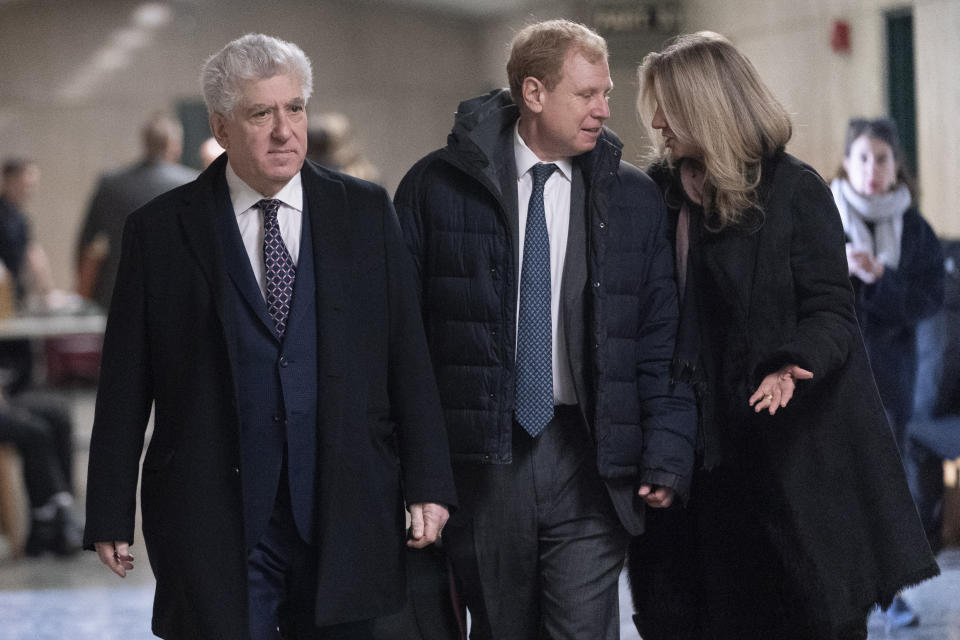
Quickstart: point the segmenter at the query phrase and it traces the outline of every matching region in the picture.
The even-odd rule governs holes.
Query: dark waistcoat
[[[284,458],[286,454],[292,511],[300,536],[308,543],[314,537],[315,477],[317,445],[317,335],[313,254],[307,203],[305,197],[300,251],[292,302],[284,338],[278,338],[253,272],[228,197],[226,207],[229,216],[222,219],[225,242],[225,259],[229,282],[225,288],[225,308],[232,323],[237,361],[231,364],[236,382],[241,444],[241,476],[247,546],[252,549],[265,530],[274,506]]]

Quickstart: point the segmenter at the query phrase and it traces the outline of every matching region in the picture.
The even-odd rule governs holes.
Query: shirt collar
[[[234,212],[238,216],[257,204],[263,198],[261,194],[244,182],[235,172],[228,161],[226,167],[226,179]],[[302,212],[303,198],[301,175],[299,171],[272,197],[279,200],[285,205]]]
[[[519,119],[514,127],[514,149],[518,180],[521,178],[535,165],[542,162],[536,155],[527,145],[519,134]],[[558,168],[561,173],[568,181],[572,181],[572,161],[568,158],[552,161]]]

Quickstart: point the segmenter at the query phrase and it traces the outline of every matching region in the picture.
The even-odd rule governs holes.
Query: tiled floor
[[[101,566],[94,554],[85,552],[71,559],[45,558],[13,560],[6,556],[5,545],[0,538],[0,640],[145,640],[153,637],[149,630],[152,604],[153,578],[147,563],[142,541],[135,541],[133,553],[137,558],[137,568],[123,581]],[[939,556],[943,575],[907,591],[905,596],[921,616],[921,624],[915,628],[886,631],[882,614],[874,613],[869,621],[870,640],[886,638],[901,640],[960,640],[960,549],[954,547]],[[92,391],[75,391],[71,393],[77,429],[78,486],[82,495],[93,402]],[[622,640],[640,640],[631,622],[626,579],[621,579],[621,634]]]

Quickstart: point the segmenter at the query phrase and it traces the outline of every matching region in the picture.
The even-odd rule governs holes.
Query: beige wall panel
[[[951,238],[960,238],[960,126],[960,26],[960,2],[953,0],[918,3],[914,11],[917,77],[918,158],[922,212],[938,233]]]

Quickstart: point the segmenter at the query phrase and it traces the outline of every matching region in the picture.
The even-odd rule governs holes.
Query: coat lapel
[[[750,209],[742,227],[730,228],[718,233],[705,232],[701,237],[706,266],[716,276],[715,280],[727,299],[735,302],[734,307],[742,326],[749,324],[752,303],[757,300],[761,305],[766,296],[764,290],[754,292],[754,286],[762,286],[765,274],[758,274],[758,265],[765,264],[760,255],[761,239],[770,233],[771,220],[758,209]],[[788,194],[790,190],[774,188],[782,155],[778,153],[774,159],[763,161],[762,178],[758,191],[759,200],[762,204],[762,211],[780,215],[781,208],[789,205],[778,200]],[[775,242],[767,241],[762,244],[768,248],[778,246]],[[781,223],[775,219],[774,224]]]
[[[233,209],[227,193],[218,193],[217,202],[219,232],[224,255],[224,267],[228,276],[256,317],[263,323],[270,333],[276,337],[275,325],[271,317],[250,263],[250,259],[243,242]]]
[[[217,180],[225,181],[224,175],[226,156],[222,155],[196,180],[192,193],[188,194],[183,207],[178,213],[179,222],[183,231],[185,242],[196,260],[214,295],[215,307],[222,324],[225,320],[224,281],[224,262],[223,242],[217,237],[221,234],[217,196]]]
[[[518,181],[512,129],[510,136],[501,136],[498,143],[500,145],[497,156],[501,161],[497,167],[497,173],[508,233],[513,251],[514,274],[515,282],[519,282],[519,247],[522,242],[524,230],[519,229],[518,190]]]
[[[722,291],[723,297],[731,301],[742,327],[748,320],[760,231],[748,232],[735,229],[728,229],[716,234],[708,232],[704,234],[703,249],[704,259],[708,270],[715,275],[716,284]]]
[[[345,369],[347,341],[344,282],[341,274],[354,264],[354,253],[349,243],[351,236],[349,225],[351,221],[344,185],[340,182],[323,175],[313,165],[306,163],[301,173],[309,210],[309,221],[312,238],[315,277],[318,338],[318,352],[321,376],[340,378]]]
[[[584,316],[583,299],[587,279],[585,191],[583,173],[575,162],[571,190],[570,215],[568,237],[561,288],[561,309],[566,345],[575,389],[581,405],[587,410],[586,384],[583,374],[585,369],[583,360],[584,330]]]

